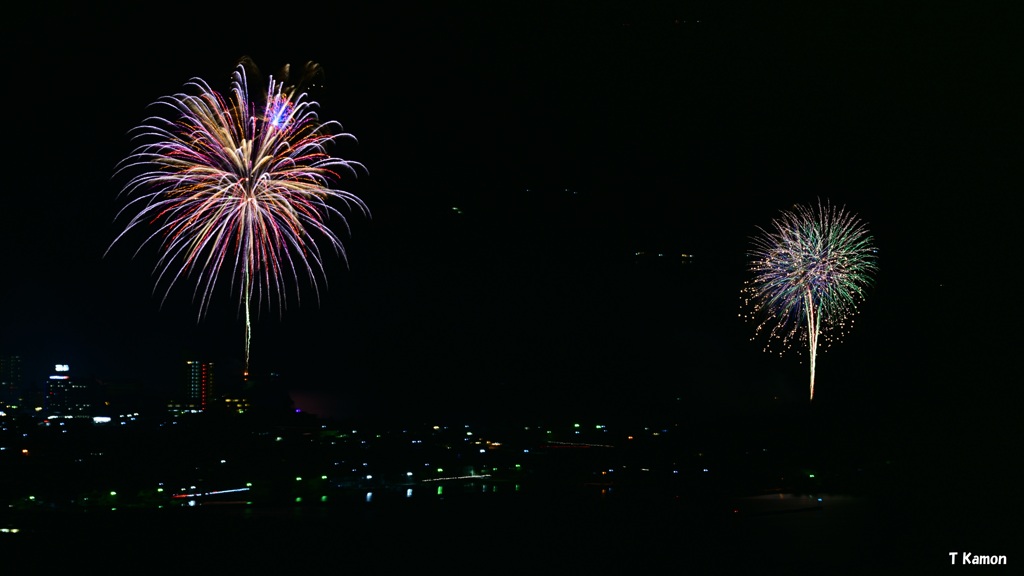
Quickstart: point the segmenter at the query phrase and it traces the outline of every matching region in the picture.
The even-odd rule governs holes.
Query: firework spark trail
[[[816,357],[823,336],[826,346],[844,336],[877,271],[877,260],[872,238],[863,222],[843,208],[820,203],[815,207],[798,205],[773,220],[769,230],[759,228],[760,234],[752,239],[752,248],[749,253],[749,269],[753,277],[742,290],[744,312],[741,316],[756,323],[755,336],[765,334],[768,341],[766,352],[775,342],[785,351],[798,341],[807,341],[810,369],[810,399],[814,397]]]
[[[369,217],[369,210],[359,197],[336,187],[342,171],[353,176],[366,169],[360,163],[329,156],[326,147],[340,139],[355,139],[335,121],[321,122],[317,115],[318,104],[296,85],[287,86],[287,66],[279,79],[270,77],[262,105],[250,101],[247,71],[256,69],[244,58],[233,73],[228,98],[216,91],[201,79],[193,78],[184,86],[196,94],[179,93],[161,98],[152,105],[164,109],[168,115],[151,115],[131,133],[141,143],[118,166],[117,173],[138,171],[120,192],[130,199],[117,215],[134,213],[111,247],[137,227],[154,226],[155,230],[137,247],[136,256],[148,242],[160,245],[155,269],[156,285],[166,284],[163,301],[176,283],[190,277],[196,280],[192,298],[199,301],[198,318],[206,315],[216,286],[230,269],[230,290],[238,294],[240,307],[244,308],[246,336],[245,363],[248,372],[252,300],[259,307],[274,300],[281,311],[288,299],[289,279],[295,279],[295,298],[299,300],[299,277],[307,276],[318,300],[320,295],[319,278],[326,278],[324,259],[316,238],[325,239],[341,259],[347,262],[344,244],[327,223],[334,218],[350,233],[345,215],[330,202],[338,202]],[[308,63],[302,79],[310,79],[320,71],[318,64]]]

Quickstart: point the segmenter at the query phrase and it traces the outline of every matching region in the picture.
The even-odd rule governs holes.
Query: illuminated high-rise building
[[[94,391],[88,382],[73,377],[68,364],[57,364],[54,369],[54,373],[48,377],[45,386],[43,404],[43,409],[50,415],[57,414],[65,416],[88,416],[94,407],[93,396]]]
[[[0,407],[15,407],[21,405],[24,392],[24,386],[22,378],[22,364],[21,357],[16,355],[2,355],[0,358]]]
[[[187,386],[185,403],[194,410],[205,411],[209,408],[214,399],[214,367],[213,362],[187,361]]]

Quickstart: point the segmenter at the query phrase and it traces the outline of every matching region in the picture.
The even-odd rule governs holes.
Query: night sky
[[[251,340],[253,373],[279,372],[286,387],[331,391],[346,415],[525,414],[581,413],[614,416],[671,408],[694,414],[765,414],[784,405],[806,406],[807,368],[799,355],[766,355],[737,315],[749,238],[783,209],[822,198],[846,207],[867,222],[879,249],[880,273],[849,338],[819,358],[816,402],[871,427],[944,429],[944,438],[1003,438],[1019,429],[1009,418],[1020,376],[1010,368],[1019,353],[1017,275],[1022,181],[1020,16],[996,3],[863,3],[825,10],[814,3],[712,2],[487,3],[318,7],[304,4],[284,13],[137,9],[136,13],[80,5],[61,11],[31,7],[27,17],[10,14],[3,42],[9,68],[5,194],[0,224],[4,258],[0,288],[0,350],[24,355],[26,377],[42,379],[55,362],[103,380],[138,379],[155,388],[170,385],[185,359],[215,360],[224,379],[242,367],[244,323],[225,290],[202,321],[186,284],[163,302],[154,288],[152,251],[133,258],[134,244],[108,247],[123,225],[114,166],[133,148],[127,132],[145,117],[147,104],[178,90],[194,75],[225,91],[238,58],[250,55],[265,73],[315,60],[327,75],[318,99],[322,118],[336,120],[359,139],[332,152],[365,164],[369,173],[342,183],[367,203],[373,217],[350,216],[349,265],[329,257],[326,291],[259,317]]]

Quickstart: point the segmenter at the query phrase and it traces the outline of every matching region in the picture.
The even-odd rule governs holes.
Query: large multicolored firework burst
[[[324,278],[324,259],[317,241],[324,240],[345,261],[345,246],[328,224],[332,219],[348,230],[348,220],[336,204],[370,215],[365,203],[355,195],[337,188],[342,172],[354,176],[364,169],[360,163],[329,156],[327,147],[339,139],[355,139],[342,131],[338,122],[318,120],[318,104],[310,98],[302,85],[317,78],[322,70],[316,63],[306,64],[299,82],[289,86],[288,66],[276,78],[270,77],[265,92],[251,97],[247,77],[259,72],[248,58],[243,58],[232,75],[230,93],[224,96],[196,77],[187,82],[185,92],[163,97],[153,104],[164,113],[150,116],[131,133],[138,145],[119,165],[117,171],[135,173],[120,192],[130,199],[117,215],[133,214],[112,246],[137,227],[148,226],[155,228],[138,247],[151,242],[160,246],[155,271],[157,286],[166,285],[164,299],[176,283],[191,278],[201,319],[207,312],[215,286],[225,280],[237,295],[245,317],[245,365],[248,372],[252,308],[275,303],[283,312],[292,284],[299,299],[299,277],[306,276],[319,299],[319,278]]]
[[[814,397],[816,356],[823,338],[825,346],[840,339],[853,324],[853,319],[877,270],[877,251],[866,225],[842,207],[836,207],[819,202],[817,206],[799,205],[781,212],[768,229],[759,228],[760,234],[752,239],[752,248],[749,252],[749,268],[754,278],[745,283],[742,293],[744,313],[740,316],[756,323],[755,336],[767,334],[766,351],[781,344],[780,354],[797,342],[806,342],[808,346],[810,370],[810,400]]]

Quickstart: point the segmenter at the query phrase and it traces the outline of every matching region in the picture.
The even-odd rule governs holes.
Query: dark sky
[[[1013,3],[857,3],[825,9],[815,3],[713,2],[488,2],[302,7],[281,14],[141,9],[135,13],[82,5],[62,11],[38,8],[9,19],[3,42],[9,70],[8,167],[0,227],[5,262],[0,290],[0,348],[25,355],[32,378],[59,361],[102,379],[137,378],[165,386],[186,358],[214,359],[226,377],[241,367],[244,328],[236,305],[225,297],[200,322],[186,286],[163,303],[153,294],[152,255],[122,244],[103,256],[121,226],[115,164],[132,149],[127,132],[145,117],[147,104],[178,90],[194,75],[224,90],[237,60],[247,54],[266,72],[315,60],[327,74],[319,99],[322,118],[337,120],[360,141],[334,152],[367,165],[368,174],[344,184],[372,209],[371,220],[353,215],[347,270],[340,259],[328,259],[328,290],[277,313],[263,313],[253,329],[253,372],[279,371],[289,387],[334,390],[348,412],[414,413],[440,409],[500,412],[574,408],[632,411],[676,402],[693,410],[764,410],[770,397],[805,403],[806,367],[797,356],[764,355],[737,316],[748,238],[785,208],[825,197],[866,220],[879,247],[880,274],[851,336],[819,360],[819,401],[892,414],[928,403],[990,402],[1010,392],[1020,306],[1014,297],[1019,256],[1022,54]],[[677,266],[674,254],[695,254],[691,265]],[[637,262],[636,251],[670,255]]]

